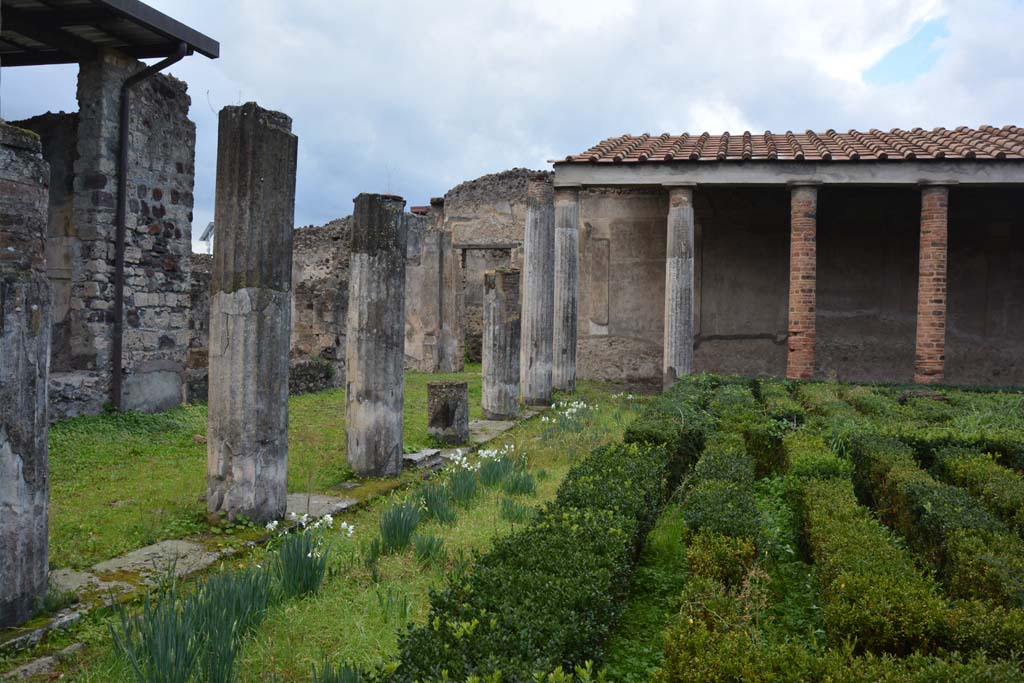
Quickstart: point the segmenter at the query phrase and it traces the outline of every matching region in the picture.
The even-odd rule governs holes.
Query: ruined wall
[[[61,112],[45,114],[15,123],[17,127],[31,130],[39,135],[42,145],[42,153],[50,168],[48,219],[46,239],[46,270],[52,293],[52,343],[50,368],[52,373],[68,372],[74,369],[71,358],[70,331],[71,292],[76,270],[80,273],[84,265],[79,256],[76,226],[72,219],[74,200],[74,166],[78,153],[77,146],[78,114]]]
[[[52,215],[47,250],[49,276],[58,297],[53,338],[55,372],[51,379],[51,419],[98,412],[109,399],[113,322],[115,226],[120,89],[124,80],[145,65],[112,51],[103,51],[97,59],[79,66],[77,127],[73,115],[46,115],[27,122],[41,135],[48,160],[53,160],[59,184],[51,198]],[[162,73],[142,82],[132,92],[125,255],[124,408],[156,412],[176,405],[182,401],[186,354],[189,342],[189,281],[194,175],[195,126],[188,118],[190,102],[185,83]]]
[[[950,194],[947,337],[946,342],[946,382],[975,385],[1024,385],[1024,238],[1024,200],[1019,190],[1003,188],[952,188]]]
[[[212,255],[206,254],[191,254],[189,328],[190,338],[186,361],[186,401],[205,401],[208,394],[208,348],[211,295]]]
[[[514,251],[521,247],[525,228],[526,214],[526,186],[529,175],[538,171],[516,168],[506,171],[488,175],[460,184],[447,192],[444,199],[444,229],[451,232],[455,248],[462,250],[464,314],[463,321],[467,357],[479,363],[480,356],[483,304],[483,276],[486,271],[514,266]]]
[[[348,216],[319,227],[304,227],[295,232],[293,247],[292,289],[293,293],[290,384],[290,392],[297,393],[345,385],[345,325],[348,303],[349,245],[353,218]]]

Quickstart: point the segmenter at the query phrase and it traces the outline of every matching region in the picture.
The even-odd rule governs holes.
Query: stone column
[[[463,325],[465,305],[463,283],[463,271],[460,251],[454,248],[452,242],[452,232],[442,230],[440,238],[440,262],[441,266],[440,305],[441,316],[440,331],[439,368],[441,372],[461,372],[464,368],[464,330]]]
[[[282,113],[264,110],[252,102],[220,110],[215,211],[216,236],[214,246],[210,310],[207,511],[262,522],[285,516],[288,444],[288,380],[291,325],[291,281],[297,139],[291,132],[291,119]]]
[[[484,279],[483,332],[482,355],[482,405],[484,416],[491,420],[513,420],[518,414],[518,402],[520,387],[520,272],[516,269],[485,272]]]
[[[427,409],[428,417],[428,435],[447,445],[454,446],[464,444],[469,438],[468,384],[464,381],[440,381],[428,383]]]
[[[527,212],[524,243],[524,264],[522,288],[521,357],[520,365],[522,400],[529,405],[549,405],[552,397],[554,290],[554,218],[553,187],[548,174],[537,174],[528,178],[527,193]]]
[[[816,320],[816,233],[817,187],[812,185],[798,185],[791,189],[791,226],[787,374],[788,379],[809,379],[813,377],[815,366]]]
[[[944,380],[946,317],[947,283],[948,205],[948,186],[926,186],[921,189],[921,207],[915,369],[914,377],[916,383],[938,383]]]
[[[403,444],[405,254],[407,237],[407,227],[403,212],[406,201],[394,195],[361,194],[355,198],[354,219],[352,231],[346,349],[347,382],[346,399],[347,436],[347,461],[359,476],[396,477],[401,471]]]
[[[663,390],[669,390],[679,378],[693,373],[694,333],[694,216],[692,187],[679,186],[669,188],[669,210],[667,224],[666,274],[664,301],[663,376]]]
[[[48,446],[48,399],[47,390],[50,354],[51,296],[45,268],[44,247],[47,227],[49,168],[42,156],[38,137],[0,122],[0,627],[19,625],[31,618],[37,599],[46,592],[48,581],[48,512],[49,490]]]
[[[579,189],[575,187],[557,188],[554,194],[555,218],[553,366],[552,375],[553,388],[562,391],[574,391],[576,386],[577,321],[579,278]]]

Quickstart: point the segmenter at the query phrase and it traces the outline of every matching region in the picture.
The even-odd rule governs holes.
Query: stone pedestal
[[[554,195],[555,226],[554,265],[554,298],[553,361],[552,377],[553,389],[561,391],[575,391],[576,381],[577,321],[579,278],[579,188],[557,188]]]
[[[520,273],[516,270],[500,270],[485,273],[484,280],[483,334],[482,357],[482,405],[484,416],[490,420],[512,420],[518,415],[520,382],[520,338],[521,330],[520,307]]]
[[[673,386],[677,379],[693,372],[694,334],[694,227],[693,189],[689,187],[671,187],[669,191],[669,209],[667,225],[667,240],[663,351],[663,389],[667,390]]]
[[[787,379],[809,379],[813,377],[815,364],[816,327],[816,234],[817,188],[813,186],[794,186],[791,192],[791,229],[790,252],[789,307]]]
[[[521,357],[520,365],[522,400],[528,405],[549,405],[552,397],[554,293],[554,253],[555,249],[553,187],[547,175],[534,175],[527,182],[527,212],[524,243],[524,264],[522,290]]]
[[[31,617],[37,599],[48,590],[48,504],[49,494],[47,390],[50,352],[51,296],[44,263],[44,242],[47,226],[49,168],[42,156],[39,140],[30,133],[0,123],[0,627],[22,624]]]
[[[466,382],[450,381],[428,382],[427,408],[428,416],[428,434],[446,445],[459,445],[465,443],[469,437],[468,386]]]
[[[403,199],[394,195],[361,194],[355,198],[354,222],[352,231],[346,349],[347,380],[346,401],[347,435],[347,461],[359,476],[396,477],[401,472],[403,444],[405,259],[407,236]]]
[[[256,522],[282,518],[286,512],[288,439],[288,363],[291,328],[291,271],[297,139],[291,132],[291,119],[283,114],[262,109],[253,103],[225,108],[220,112],[215,215],[216,233],[212,270],[209,339],[209,398],[207,511],[233,518],[242,515]]]
[[[942,186],[929,186],[921,189],[921,205],[918,290],[914,377],[916,383],[941,383],[944,379],[947,287],[948,209],[949,188]]]

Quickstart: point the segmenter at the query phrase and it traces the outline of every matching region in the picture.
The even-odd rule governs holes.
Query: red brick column
[[[791,191],[791,226],[789,304],[787,379],[809,379],[814,375],[816,330],[816,234],[817,188],[813,186],[794,186]]]
[[[935,383],[944,380],[947,286],[946,282],[948,230],[948,187],[930,186],[921,189],[921,210],[916,344],[915,357],[915,383]]]

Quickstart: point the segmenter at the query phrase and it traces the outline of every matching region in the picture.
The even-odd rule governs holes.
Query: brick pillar
[[[813,376],[815,363],[816,321],[816,234],[817,188],[813,186],[796,186],[791,189],[791,229],[787,379],[808,379]]]
[[[915,383],[933,383],[942,382],[944,377],[947,288],[948,200],[948,187],[933,186],[921,188],[921,211],[917,319],[915,361]]]
[[[663,390],[669,390],[678,378],[692,373],[694,353],[694,227],[693,187],[674,187],[669,189],[669,208],[667,222],[666,275],[664,301],[663,376]]]

